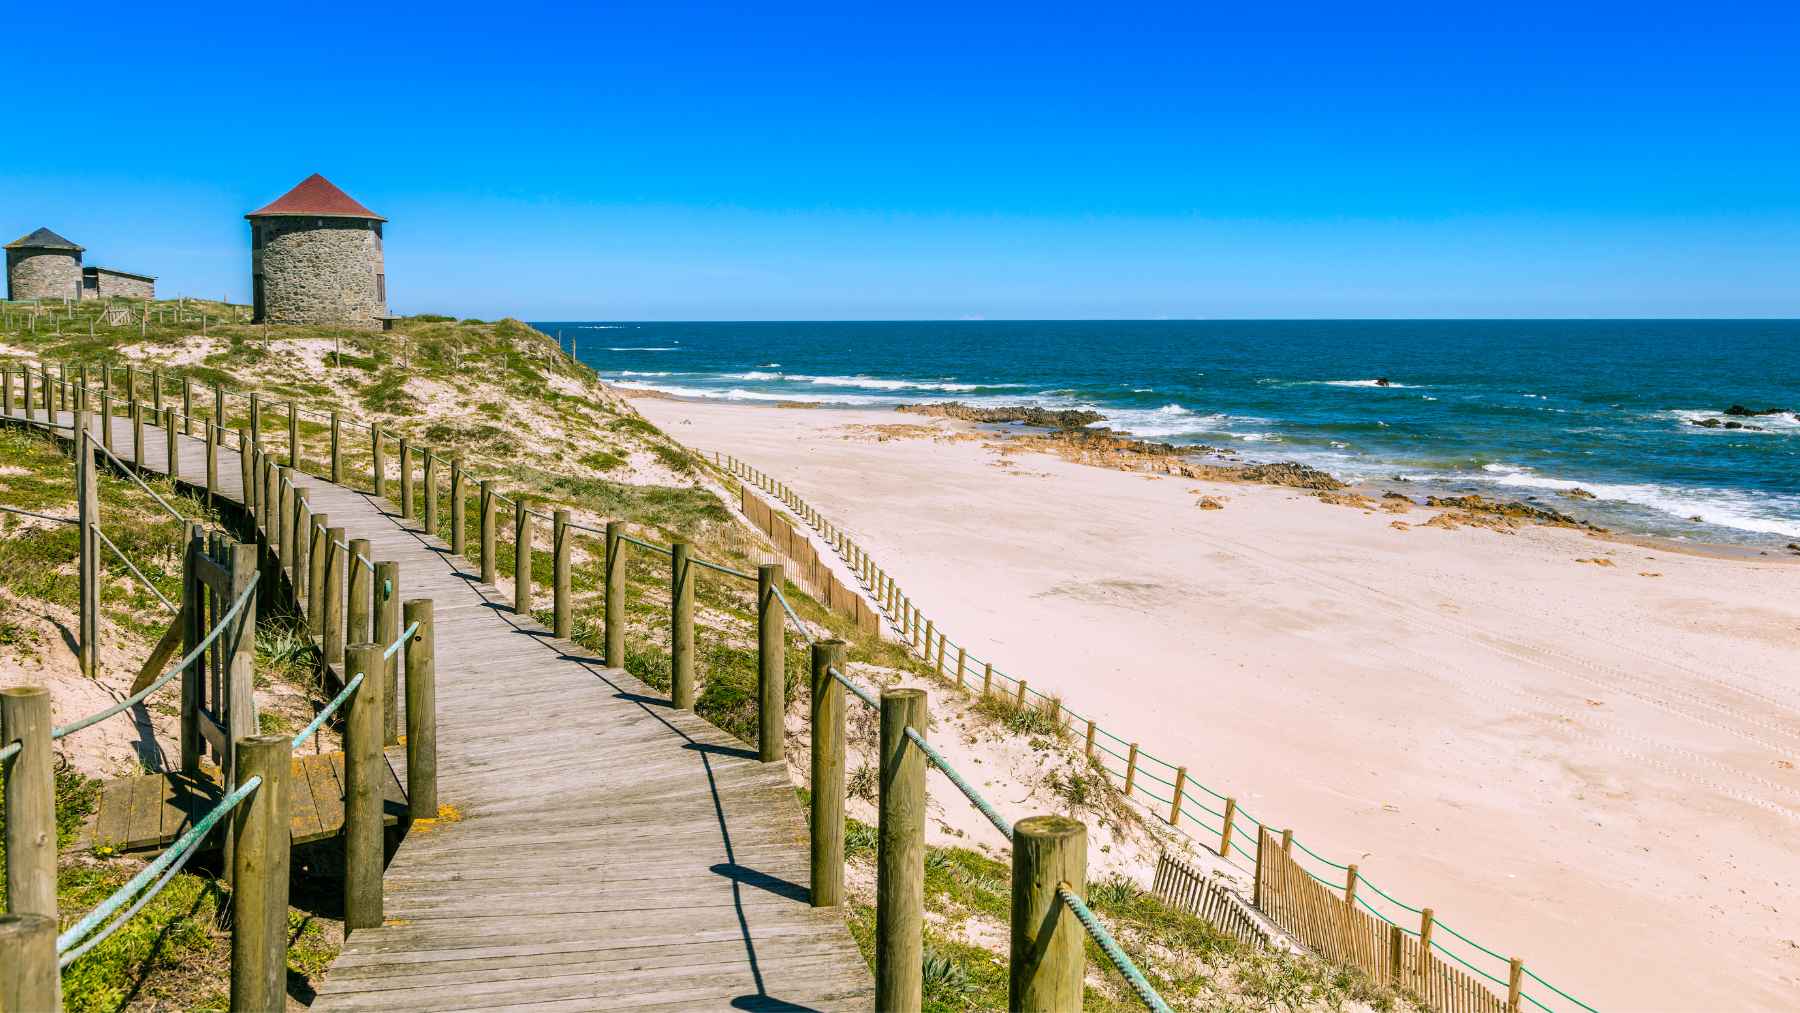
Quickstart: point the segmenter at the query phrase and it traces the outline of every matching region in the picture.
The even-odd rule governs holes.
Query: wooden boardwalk
[[[87,817],[73,844],[76,849],[105,849],[115,852],[161,851],[214,807],[223,796],[217,768],[203,762],[200,777],[176,771],[135,775],[103,781],[93,812]],[[292,843],[298,845],[338,835],[344,823],[344,759],[342,753],[295,754],[290,782]],[[404,746],[387,748],[388,774],[384,784],[384,822],[392,828],[406,815]]]
[[[808,834],[784,765],[759,763],[754,751],[628,676],[523,616],[439,541],[370,496],[306,477],[312,511],[371,543],[371,558],[399,562],[401,595],[435,600],[439,798],[454,817],[411,828],[385,873],[385,925],[353,932],[312,1003],[320,1010],[871,1009],[873,979],[839,910],[809,907]],[[241,502],[238,456],[220,450],[220,494]],[[182,477],[204,479],[204,447],[181,437]],[[146,428],[146,466],[160,472],[167,453],[160,430]],[[115,454],[131,460],[132,428],[123,418],[113,420]]]

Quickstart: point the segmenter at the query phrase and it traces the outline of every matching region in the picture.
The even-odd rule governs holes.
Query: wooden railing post
[[[311,529],[310,489],[297,486],[294,491],[289,533],[287,540],[291,557],[289,561],[289,573],[295,608],[305,614],[309,607]]]
[[[766,763],[784,759],[785,710],[785,618],[777,592],[785,582],[781,564],[763,564],[758,568],[758,613],[759,759]]]
[[[1187,775],[1185,765],[1177,768],[1168,822],[1172,826],[1179,826],[1179,820]]]
[[[344,670],[346,681],[362,673],[365,681],[349,695],[343,740],[345,757],[344,830],[345,887],[344,924],[346,931],[380,926],[383,921],[383,883],[384,839],[382,779],[386,768],[382,749],[383,725],[381,677],[382,645],[361,641],[348,649],[348,659]]]
[[[383,438],[380,424],[371,423],[372,477],[373,495],[382,499],[386,494],[386,485]]]
[[[192,436],[193,414],[192,381],[184,376],[182,380],[182,401],[183,431],[184,435]]]
[[[102,446],[109,451],[114,450],[112,398],[109,392],[103,392],[101,399],[100,424]]]
[[[1352,956],[1354,943],[1353,930],[1359,870],[1357,863],[1350,863],[1346,870],[1346,877],[1343,909],[1339,925],[1337,959],[1348,962],[1353,962]]]
[[[82,673],[96,679],[100,671],[99,648],[99,580],[100,546],[96,531],[100,522],[97,489],[96,463],[91,438],[86,429],[86,413],[78,413],[77,420],[79,430],[75,435],[77,498],[79,530],[78,546],[79,566],[79,630],[78,648]]]
[[[399,567],[397,561],[377,561],[372,589],[375,599],[375,626],[374,639],[385,653],[396,641],[402,631]],[[399,739],[399,713],[400,693],[399,686],[400,652],[397,650],[383,661],[382,685],[383,689],[384,745],[396,744]]]
[[[876,982],[875,1008],[892,1013],[918,1011],[922,1004],[922,954],[924,829],[927,803],[924,753],[905,735],[909,728],[924,736],[928,725],[927,693],[917,688],[883,690],[880,711],[876,942],[875,946]]]
[[[1519,1013],[1520,1009],[1522,980],[1524,965],[1522,959],[1514,957],[1509,960],[1508,993],[1506,1003],[1506,1013]]]
[[[496,543],[496,512],[497,508],[491,479],[481,479],[479,485],[479,553],[480,579],[491,586],[497,582]]]
[[[130,412],[133,435],[133,452],[132,463],[137,470],[141,472],[145,470],[147,463],[145,456],[146,443],[145,438],[145,414],[146,406],[141,403],[134,403],[131,407]]]
[[[0,1009],[25,1011],[58,1010],[62,1009],[56,940],[58,923],[56,917],[38,914],[11,912],[0,916]]]
[[[690,561],[691,550],[688,543],[677,541],[671,545],[671,703],[676,709],[692,709],[695,697],[694,672],[694,632],[695,570]]]
[[[238,738],[234,751],[237,760],[235,788],[258,776],[261,782],[232,814],[233,871],[232,876],[231,1008],[235,1010],[281,1010],[286,1002],[287,908],[290,870],[289,787],[292,745],[286,734]]]
[[[0,743],[21,742],[21,749],[0,766],[4,770],[6,902],[7,913],[44,915],[56,919],[58,912],[57,881],[57,829],[54,792],[51,696],[42,686],[16,686],[0,689]]]
[[[466,558],[466,482],[459,458],[451,460],[450,497],[451,550],[453,555]]]
[[[810,899],[813,907],[836,906],[843,901],[843,858],[846,787],[844,721],[845,689],[830,673],[831,668],[843,669],[847,659],[846,643],[836,639],[817,642],[811,648],[811,720]]]
[[[326,566],[328,555],[327,543],[329,524],[329,515],[319,514],[308,517],[306,538],[308,542],[307,557],[308,565],[306,614],[308,630],[311,636],[323,638],[325,626],[325,609],[327,581]]]
[[[411,520],[414,516],[414,493],[413,486],[412,453],[409,441],[404,435],[398,442],[398,460],[400,491],[399,503],[400,507],[400,515],[403,520]]]
[[[516,615],[527,616],[531,615],[533,572],[533,528],[531,512],[522,498],[514,502],[515,559],[514,564],[514,599],[513,610]]]
[[[260,446],[261,401],[259,393],[251,392],[248,397],[249,405],[249,421],[250,442]]]
[[[622,668],[624,664],[625,543],[622,538],[623,523],[614,519],[606,524],[604,550],[604,624],[605,664],[615,668]]]
[[[1086,899],[1086,827],[1081,822],[1064,816],[1048,815],[1023,818],[1014,825],[1010,927],[1009,1010],[1051,1013],[1082,1008],[1086,932],[1058,892],[1063,886]]]
[[[297,405],[295,401],[290,399],[287,406],[288,452],[288,466],[297,471],[301,470],[300,445],[299,439]]]
[[[180,449],[176,427],[175,410],[170,407],[162,409],[166,449],[165,472],[171,482],[176,482],[180,477]]]
[[[366,539],[351,539],[346,560],[347,597],[345,641],[349,646],[373,641],[374,576],[370,566],[365,563],[371,551],[370,542]],[[379,688],[379,671],[369,673],[369,680]]]
[[[238,441],[242,489],[242,505],[254,522],[257,506],[257,490],[254,475],[254,449],[247,429],[238,428]]]
[[[435,646],[434,607],[432,598],[418,598],[405,601],[403,618],[408,627],[418,626],[405,645],[405,696],[407,771],[407,797],[410,817],[415,820],[437,817]]]
[[[1128,751],[1127,766],[1123,794],[1129,799],[1134,787],[1139,749],[1138,744],[1134,742],[1129,744]]]
[[[572,636],[572,593],[571,578],[573,530],[570,525],[570,511],[566,508],[557,508],[553,513],[552,554],[553,635],[561,640]]]
[[[227,423],[225,401],[226,403],[226,393],[223,387],[215,385],[213,389],[213,424],[219,428],[222,432],[229,428]]]
[[[223,430],[210,422],[204,423],[205,459],[205,500],[208,507],[213,507],[219,490],[218,454],[220,438]]]
[[[322,630],[321,635],[324,660],[327,664],[342,667],[345,660],[346,636],[348,629],[347,604],[349,600],[346,565],[355,563],[348,556],[345,527],[327,527],[325,553],[326,563],[322,607]]]
[[[1237,807],[1236,798],[1227,798],[1226,800],[1218,854],[1222,857],[1228,857],[1234,829],[1234,823]]]
[[[436,456],[428,449],[422,450],[422,526],[425,532],[435,538],[438,534],[437,520],[438,516],[436,466]]]
[[[163,408],[163,378],[160,368],[153,367],[151,372],[152,382],[152,406],[159,414]],[[64,381],[66,387],[66,365],[63,369]]]
[[[329,437],[330,471],[331,480],[334,484],[343,485],[343,474],[341,450],[341,421],[338,411],[331,411],[329,423],[330,428]]]
[[[182,620],[183,628],[182,651],[184,656],[196,648],[207,633],[209,588],[200,578],[199,559],[206,553],[206,537],[202,525],[198,521],[189,523],[183,555]],[[202,737],[199,725],[199,711],[203,689],[212,667],[202,659],[182,670],[180,686],[180,770],[189,774],[199,774]]]

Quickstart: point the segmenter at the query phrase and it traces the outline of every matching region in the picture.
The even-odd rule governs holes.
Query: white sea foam
[[[1408,476],[1411,480],[1442,483],[1459,479],[1482,481],[1510,488],[1560,492],[1580,488],[1595,495],[1601,501],[1622,502],[1654,510],[1682,520],[1699,517],[1703,523],[1744,531],[1787,536],[1800,536],[1800,497],[1786,497],[1746,491],[1715,488],[1687,488],[1652,484],[1596,482],[1560,478],[1539,474],[1531,468],[1503,463],[1484,464],[1480,474],[1432,474]]]
[[[1401,388],[1412,388],[1418,385],[1407,384],[1391,381],[1384,383],[1377,379],[1361,379],[1357,380],[1341,380],[1309,381],[1303,382],[1308,385],[1325,385],[1341,387]]]
[[[665,377],[673,375],[670,371],[642,371],[622,370],[613,372],[612,375],[626,377]]]
[[[1682,425],[1699,432],[1726,434],[1749,433],[1755,435],[1800,435],[1800,418],[1791,413],[1750,416],[1731,416],[1719,411],[1705,410],[1673,410],[1660,414],[1676,420]],[[1721,423],[1718,427],[1693,425],[1708,420],[1715,420]],[[1742,423],[1742,427],[1727,429],[1724,424],[1728,422]]]
[[[624,347],[610,347],[608,351],[621,352],[635,351],[654,352],[675,351],[681,349],[671,346],[626,346]]]
[[[622,388],[654,391],[676,396],[712,400],[767,402],[799,402],[853,406],[891,405],[901,403],[893,398],[851,394],[816,394],[749,390],[742,388],[717,389],[670,384],[656,384],[639,381],[618,381],[614,385]]]

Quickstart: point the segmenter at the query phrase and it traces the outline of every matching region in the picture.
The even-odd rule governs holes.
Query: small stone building
[[[254,321],[283,324],[319,324],[381,329],[387,317],[383,247],[383,218],[360,204],[319,174],[313,174],[276,201],[245,216],[251,224]]]
[[[155,277],[142,275],[96,266],[82,268],[82,299],[113,299],[150,300],[155,298]]]
[[[5,246],[9,300],[55,299],[80,299],[83,288],[82,247],[45,228],[39,229]]]

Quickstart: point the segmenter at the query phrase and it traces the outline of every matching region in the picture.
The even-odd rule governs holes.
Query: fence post
[[[404,436],[399,439],[398,461],[400,489],[400,515],[403,520],[414,518],[412,471],[412,453],[408,439]]]
[[[354,539],[349,542],[349,552],[346,560],[347,574],[347,625],[345,635],[346,643],[352,645],[372,642],[374,634],[373,623],[373,572],[363,561],[368,559],[371,548],[368,539]],[[377,680],[380,672],[369,672],[371,684]]]
[[[893,1013],[920,1010],[922,1003],[922,950],[924,829],[927,803],[924,754],[905,734],[909,728],[924,736],[928,723],[927,695],[922,689],[886,689],[881,695],[876,940],[876,1009]]]
[[[1222,857],[1228,857],[1234,829],[1233,825],[1237,808],[1236,798],[1227,798],[1225,802],[1225,808],[1218,854]]]
[[[572,634],[572,605],[571,564],[573,531],[570,525],[570,511],[566,508],[557,508],[553,515],[552,549],[553,634],[557,639],[568,639]]]
[[[297,406],[295,401],[290,398],[287,407],[288,456],[288,467],[297,471],[301,469]]]
[[[623,522],[614,520],[607,523],[605,531],[605,573],[604,623],[605,665],[622,669],[624,662],[624,644],[625,544],[622,539]]]
[[[291,518],[295,493],[292,481],[292,469],[273,463],[274,454],[269,454],[270,472],[273,494],[270,501],[276,506],[266,520],[267,541],[272,550],[277,572],[288,569],[292,562],[293,555],[291,541],[292,531]]]
[[[290,580],[295,607],[305,614],[310,602],[309,594],[310,582],[310,489],[295,486],[290,521],[290,531],[287,541],[291,555],[290,566]]]
[[[394,645],[402,630],[399,568],[397,561],[377,561],[372,589],[376,601],[374,639],[385,653],[389,647]],[[397,744],[399,736],[399,685],[400,653],[396,652],[384,659],[382,677],[383,712],[385,720],[383,744],[388,745]]]
[[[215,498],[219,490],[218,479],[218,461],[219,435],[223,430],[209,421],[203,424],[205,445],[205,481],[206,503],[209,508],[215,505]]]
[[[1016,685],[1016,693],[1015,706],[1021,709],[1025,706],[1025,702],[1028,685],[1028,681],[1024,679],[1019,679]]]
[[[287,913],[290,869],[289,786],[292,745],[287,735],[260,735],[238,739],[233,751],[237,758],[235,787],[259,776],[262,782],[233,812],[233,840],[231,974],[231,1008],[237,1010],[280,1010],[286,1003]]]
[[[1427,907],[1421,910],[1421,926],[1418,939],[1419,959],[1415,972],[1415,990],[1423,996],[1429,987],[1431,962],[1434,958],[1431,951],[1433,930],[1435,925],[1435,916],[1432,908]]]
[[[373,494],[378,498],[384,497],[386,492],[383,440],[379,424],[371,423],[372,476]]]
[[[354,565],[354,561],[347,559],[348,553],[345,547],[346,529],[342,527],[326,527],[326,566],[322,610],[322,639],[324,660],[327,664],[340,666],[340,673],[345,659],[348,597],[346,563]]]
[[[111,394],[103,391],[101,401],[100,423],[102,446],[109,451],[113,450],[114,442],[112,422],[113,418]]]
[[[466,481],[461,468],[460,458],[451,460],[451,554],[461,557],[466,557]]]
[[[1177,767],[1170,812],[1168,820],[1171,826],[1179,826],[1180,808],[1183,796],[1187,774],[1185,766]]]
[[[694,571],[690,559],[691,550],[688,543],[678,541],[671,544],[671,704],[678,709],[691,709],[694,704],[694,604],[695,598]]]
[[[172,407],[162,409],[166,443],[165,471],[172,484],[180,478],[180,450],[176,428],[175,411]]]
[[[811,647],[811,797],[810,824],[811,848],[810,899],[813,907],[835,906],[842,902],[844,822],[846,791],[844,724],[845,689],[830,673],[831,668],[844,666],[847,655],[845,643],[836,639],[817,642]]]
[[[497,570],[495,544],[496,506],[491,479],[481,479],[479,485],[479,525],[480,579],[491,586],[497,582]]]
[[[184,376],[182,380],[182,410],[184,435],[192,435],[193,412],[192,389],[192,380]]]
[[[1129,798],[1134,787],[1139,747],[1137,743],[1129,743],[1125,782],[1123,790],[1124,795]]]
[[[249,396],[249,429],[252,443],[260,445],[260,418],[261,414],[260,395],[253,391]]]
[[[1266,911],[1263,906],[1263,879],[1265,846],[1269,835],[1266,827],[1259,826],[1257,834],[1253,880],[1253,897],[1252,904],[1259,910]]]
[[[61,1010],[60,977],[56,952],[57,918],[47,915],[12,912],[0,916],[0,1010]]]
[[[242,505],[253,521],[256,515],[257,494],[256,483],[254,479],[254,450],[248,429],[238,429]]]
[[[934,620],[926,620],[924,639],[922,647],[922,662],[929,667],[932,663],[932,647],[935,629]]]
[[[785,620],[778,592],[785,580],[781,564],[765,564],[758,567],[759,695],[759,728],[758,747],[759,759],[765,763],[783,760],[785,721]]]
[[[1338,959],[1347,962],[1356,962],[1353,956],[1354,945],[1353,926],[1359,870],[1357,863],[1350,863],[1346,870],[1346,877],[1343,912],[1340,922]]]
[[[144,420],[145,406],[141,403],[133,403],[130,410],[133,435],[133,452],[132,463],[136,469],[142,472],[146,469],[145,450],[145,424]]]
[[[8,913],[45,915],[54,920],[58,914],[57,879],[57,831],[54,790],[51,696],[42,686],[16,686],[0,690],[0,742],[21,742],[21,750],[4,762],[5,783],[6,909]]]
[[[227,428],[226,423],[225,392],[224,387],[215,385],[213,389],[214,397],[213,424],[222,431]]]
[[[1397,925],[1390,925],[1388,943],[1388,983],[1396,985],[1401,984],[1403,977],[1403,949],[1404,933],[1401,927]]]
[[[404,620],[409,627],[416,623],[417,628],[405,645],[405,690],[407,777],[407,797],[410,817],[415,820],[437,817],[435,649],[434,606],[431,598],[417,598],[404,602]]]
[[[1085,895],[1086,851],[1086,825],[1064,816],[1048,815],[1023,818],[1014,825],[1010,930],[1009,1010],[1050,1013],[1082,1007],[1086,932],[1059,894],[1063,885],[1080,897]]]
[[[1095,745],[1096,721],[1090,716],[1086,721],[1086,729],[1084,751],[1084,756],[1091,761],[1094,757]]]
[[[422,525],[425,532],[433,537],[437,537],[436,459],[429,449],[421,450],[422,458]]]
[[[984,671],[981,695],[984,699],[989,695],[992,681],[993,671],[993,667],[991,661],[984,664]]]
[[[514,601],[513,610],[516,615],[527,616],[531,614],[532,588],[532,553],[533,529],[531,513],[522,498],[514,502],[515,561],[514,566]]]
[[[363,641],[349,648],[345,670],[346,681],[361,672],[365,681],[350,695],[343,739],[345,757],[344,840],[345,879],[344,922],[346,931],[381,926],[383,919],[383,874],[384,840],[382,776],[386,768],[382,745],[381,646]]]
[[[331,481],[335,484],[341,485],[343,481],[343,475],[341,451],[341,421],[338,411],[331,411],[329,423],[330,427],[329,444]]]
[[[183,556],[182,614],[183,636],[182,650],[184,656],[198,646],[206,634],[208,587],[199,576],[198,560],[206,551],[205,535],[200,522],[190,522],[187,527],[187,538]],[[210,667],[203,658],[182,670],[180,693],[180,735],[181,771],[191,774],[198,774],[202,739],[198,721],[198,713]]]
[[[79,565],[79,616],[80,632],[78,645],[81,671],[90,678],[99,676],[99,576],[100,546],[96,532],[100,522],[97,489],[96,463],[91,438],[85,429],[86,413],[79,413],[77,421],[82,428],[76,435],[76,466],[79,531],[78,545]]]
[[[956,679],[958,687],[962,688],[964,684],[964,680],[966,664],[966,647],[959,646],[958,656],[956,668]]]
[[[311,636],[322,638],[325,630],[326,591],[327,531],[329,527],[329,515],[320,514],[309,516],[307,536],[308,541],[307,614],[308,631]]]
[[[1524,966],[1522,959],[1514,957],[1509,960],[1509,975],[1506,1013],[1519,1013],[1523,970]]]

